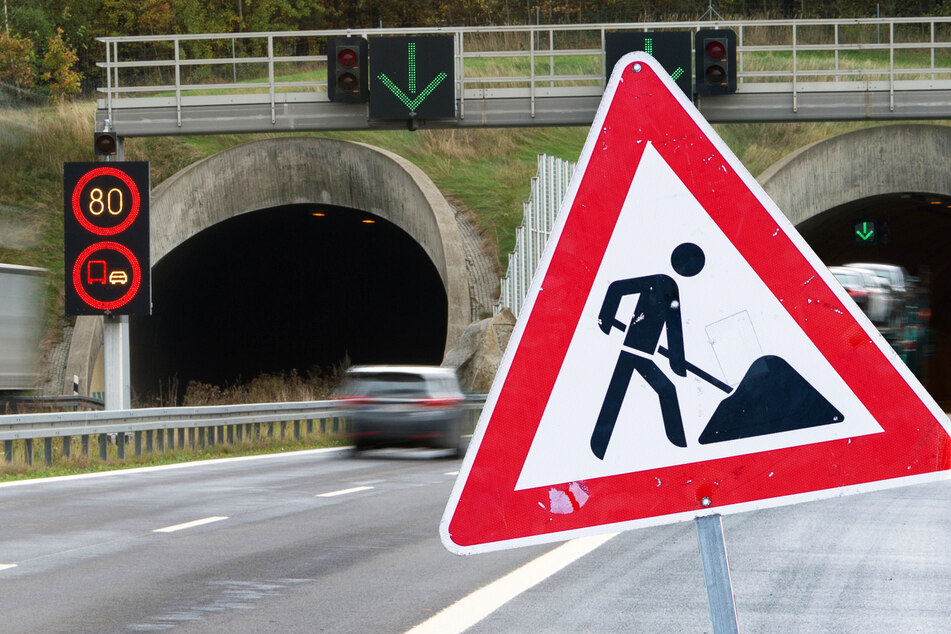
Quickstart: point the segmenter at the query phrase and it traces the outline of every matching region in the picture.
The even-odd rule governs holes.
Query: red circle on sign
[[[111,167],[101,167],[89,171],[80,178],[73,190],[71,200],[73,213],[79,223],[87,230],[95,234],[105,236],[118,234],[126,229],[133,223],[137,216],[140,208],[140,196],[138,188],[132,178],[125,172],[119,169]],[[132,201],[129,213],[124,221],[113,227],[101,227],[89,221],[83,213],[81,208],[80,201],[82,190],[90,181],[100,176],[112,176],[119,179],[128,187]]]
[[[81,252],[75,261],[72,273],[72,284],[80,297],[88,306],[101,310],[114,310],[126,304],[134,298],[141,284],[141,268],[135,255],[125,246],[115,242],[99,242],[91,245]],[[92,253],[104,249],[110,249],[116,251],[125,257],[132,267],[132,279],[129,290],[118,299],[111,301],[104,301],[96,299],[90,295],[82,285],[82,273],[83,265]]]

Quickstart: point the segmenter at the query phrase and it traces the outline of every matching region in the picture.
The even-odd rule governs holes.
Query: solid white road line
[[[247,456],[202,460],[145,467],[128,468],[71,475],[0,482],[0,488],[20,486],[49,484],[57,482],[107,477],[119,477],[137,474],[171,470],[206,467],[225,463],[242,461],[277,460],[285,460],[289,458],[304,457],[322,454],[329,454],[347,451],[348,447],[331,447],[270,454],[259,454]]]
[[[153,530],[153,532],[157,532],[168,533],[195,527],[219,521],[229,519],[225,516],[214,516],[205,518],[166,527]]]
[[[426,621],[409,630],[405,634],[453,634],[462,632],[485,618],[504,604],[600,546],[615,536],[617,533],[580,538],[570,541],[541,556],[499,579],[479,589],[438,613]]]
[[[333,497],[357,492],[367,490],[375,488],[371,486],[359,486],[320,494],[317,494],[316,497]]]
[[[0,571],[8,569],[17,567],[17,564],[0,564]]]

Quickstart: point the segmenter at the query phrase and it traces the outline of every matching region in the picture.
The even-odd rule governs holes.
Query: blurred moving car
[[[867,313],[868,299],[868,295],[863,283],[862,276],[857,271],[840,266],[830,266],[829,270],[856,303],[862,311]]]
[[[886,325],[890,316],[892,301],[886,282],[869,270],[846,266],[833,266],[828,268],[840,283],[863,311],[876,326]]]
[[[869,271],[885,279],[892,291],[899,300],[903,300],[909,289],[909,276],[906,270],[902,266],[877,263],[850,263],[843,266],[861,269]]]
[[[424,366],[374,365],[370,366],[354,366],[347,371],[337,397],[344,402],[349,425],[348,436],[354,441],[354,451],[358,453],[370,448],[401,446],[453,449],[455,456],[461,456],[467,447],[464,435],[467,418],[465,399],[454,370],[448,368]]]
[[[914,291],[912,280],[905,268],[897,265],[877,263],[851,263],[844,266],[868,271],[883,279],[890,291],[891,303],[887,326],[897,328],[903,326],[905,309],[913,299]]]

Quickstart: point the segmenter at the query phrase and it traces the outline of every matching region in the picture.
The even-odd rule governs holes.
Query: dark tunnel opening
[[[951,250],[945,245],[944,236],[951,235],[951,197],[908,192],[867,198],[836,207],[798,224],[797,229],[827,266],[855,263],[883,263],[903,266],[910,275],[917,277],[920,289],[924,291],[924,299],[918,300],[930,314],[928,336],[907,345],[917,346],[908,357],[909,365],[935,399],[945,406],[951,399],[951,276]],[[871,221],[883,239],[871,244],[855,236],[856,222]]]
[[[304,375],[338,366],[346,359],[353,363],[412,363],[437,364],[442,360],[447,326],[447,298],[439,274],[420,245],[398,226],[374,215],[350,209],[308,205],[294,205],[255,211],[221,222],[183,242],[152,268],[153,315],[131,319],[131,367],[134,398],[141,403],[169,393],[169,385],[176,385],[179,399],[190,380],[224,387],[249,380],[262,374],[295,371]]]

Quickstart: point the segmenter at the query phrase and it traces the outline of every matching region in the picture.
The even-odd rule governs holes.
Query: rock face
[[[463,389],[471,393],[484,394],[488,392],[496,374],[516,320],[514,314],[506,308],[493,317],[472,323],[466,329],[456,346],[450,350],[442,364],[445,367],[455,368]]]

